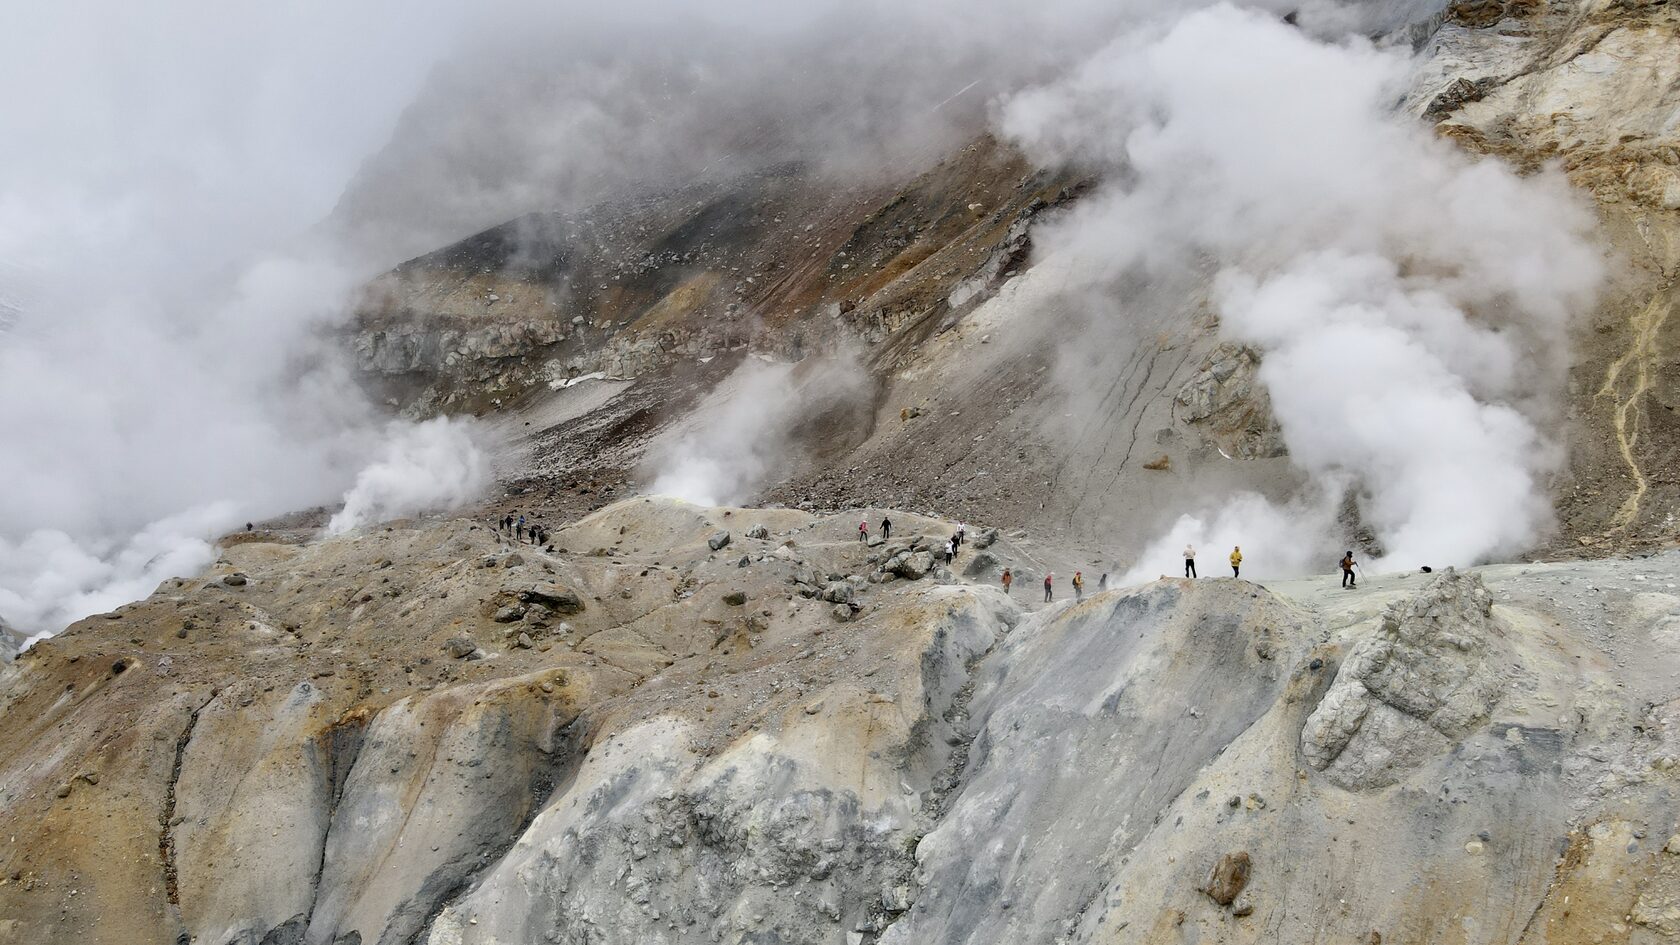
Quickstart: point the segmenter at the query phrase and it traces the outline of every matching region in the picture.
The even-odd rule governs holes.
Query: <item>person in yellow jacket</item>
[[[1082,595],[1084,584],[1082,576],[1082,572],[1076,571],[1072,581],[1072,585],[1075,591],[1076,599],[1082,599]]]
[[[1240,577],[1240,567],[1243,557],[1239,546],[1235,546],[1229,557],[1230,564],[1233,570],[1233,577]]]

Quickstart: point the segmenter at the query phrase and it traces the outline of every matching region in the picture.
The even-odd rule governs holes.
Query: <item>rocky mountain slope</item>
[[[1222,341],[1201,284],[1141,297],[1122,325],[1084,320],[1033,249],[1033,225],[1077,204],[1092,178],[1077,168],[1035,169],[1009,147],[986,137],[929,168],[904,167],[878,185],[837,184],[795,165],[578,214],[525,217],[404,265],[371,286],[353,342],[371,376],[393,403],[415,412],[520,410],[539,432],[531,475],[544,490],[576,468],[621,484],[638,482],[646,447],[748,354],[790,361],[824,353],[854,365],[868,392],[844,414],[803,432],[822,454],[788,464],[763,498],[828,507],[884,503],[1020,525],[1091,548],[1134,546],[1199,496],[1242,487],[1281,497],[1297,484],[1256,376],[1257,353]],[[1466,147],[1528,169],[1555,160],[1597,202],[1617,277],[1596,318],[1577,332],[1574,365],[1557,426],[1569,461],[1550,486],[1560,519],[1551,551],[1643,547],[1672,539],[1672,487],[1662,471],[1677,443],[1663,403],[1680,229],[1678,25],[1670,5],[1586,0],[1542,4],[1465,1],[1418,29],[1422,55],[1404,109]],[[556,387],[597,375],[623,381],[606,401],[576,413]],[[1357,509],[1350,508],[1349,539],[1359,539]]]
[[[401,521],[333,538],[304,523],[227,536],[217,565],[23,651],[0,629],[0,943],[274,945],[582,943],[1104,943],[1269,942],[1656,943],[1680,940],[1680,555],[1672,544],[1671,314],[1680,247],[1680,13],[1659,2],[1461,0],[1417,32],[1423,59],[1402,108],[1467,148],[1528,168],[1555,161],[1595,199],[1619,276],[1593,323],[1582,326],[1559,424],[1570,459],[1553,486],[1561,528],[1535,561],[1456,572],[1371,575],[1352,592],[1324,580],[1167,579],[1097,593],[1095,584],[1197,496],[1241,487],[1283,497],[1296,483],[1250,349],[1223,340],[1200,280],[1135,302],[1124,327],[1086,321],[1034,244],[1034,227],[1084,199],[1094,179],[1080,168],[1040,168],[992,137],[866,182],[788,163],[567,214],[533,213],[408,262],[370,284],[346,339],[378,394],[408,414],[474,413],[502,439],[502,493],[462,517]],[[854,379],[793,426],[753,510],[637,496],[654,453],[758,358],[794,363],[800,385],[841,371]],[[483,523],[516,509],[553,529],[546,548],[511,542]],[[983,524],[950,568],[934,556],[958,518]],[[856,524],[895,521],[892,540],[858,541]],[[1088,575],[1083,600],[1066,599],[1075,569]],[[1054,571],[1057,601],[1042,603],[1039,581]]]
[[[627,499],[553,533],[552,551],[509,543],[470,521],[413,522],[308,544],[264,532],[229,547],[216,568],[29,649],[0,690],[9,736],[0,750],[5,845],[0,866],[0,942],[1095,942],[1268,941],[1659,942],[1679,936],[1680,843],[1673,802],[1680,755],[1680,556],[1372,577],[1355,593],[1324,579],[1265,587],[1237,579],[1169,580],[1041,605],[1039,575],[1077,563],[1027,540],[972,541],[949,571],[918,550],[951,526],[893,511],[901,538],[858,542],[852,518]],[[1003,565],[1022,575],[1011,597],[995,581]]]

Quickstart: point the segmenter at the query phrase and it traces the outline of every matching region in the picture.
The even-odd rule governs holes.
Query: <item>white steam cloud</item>
[[[1281,514],[1241,496],[1219,511],[1189,515],[1145,552],[1137,577],[1159,572],[1190,541],[1224,553],[1239,543],[1261,574],[1324,568],[1335,559],[1334,513],[1349,482],[1363,494],[1362,512],[1396,564],[1465,564],[1522,549],[1550,524],[1543,480],[1559,453],[1542,431],[1565,363],[1567,322],[1591,306],[1604,275],[1590,210],[1555,170],[1524,178],[1494,161],[1473,159],[1394,110],[1411,66],[1408,51],[1381,49],[1361,38],[1321,39],[1268,15],[1220,4],[1126,35],[1085,61],[1066,78],[1013,98],[1001,113],[1003,128],[1042,160],[1078,160],[1110,169],[1110,184],[1040,235],[1046,253],[1071,258],[1091,297],[1101,297],[1124,277],[1167,278],[1210,260],[1218,266],[1215,297],[1223,334],[1264,351],[1262,372],[1291,457],[1314,481],[1312,493]]]
[[[464,498],[481,494],[491,481],[490,463],[463,424],[440,417],[418,424],[392,423],[386,433],[384,456],[361,470],[353,487],[345,494],[342,509],[330,520],[328,531],[337,535],[369,523],[455,505]]]
[[[387,424],[361,395],[328,333],[343,317],[349,292],[369,273],[331,244],[309,237],[365,155],[379,145],[462,19],[440,3],[369,3],[352,7],[137,7],[77,1],[12,9],[0,41],[0,273],[0,587],[0,617],[30,633],[53,632],[76,619],[149,593],[166,577],[195,571],[214,558],[214,539],[245,522],[334,500],[372,463],[389,463],[387,442],[410,435]],[[363,516],[461,500],[476,481],[451,472],[445,480],[463,491],[394,489],[388,473],[350,495]],[[473,462],[435,450],[417,455],[427,461]],[[447,442],[468,454],[477,451],[458,433]]]
[[[1601,276],[1587,212],[1553,172],[1522,180],[1493,163],[1476,163],[1394,113],[1409,56],[1337,36],[1402,22],[1430,2],[1307,3],[1295,29],[1277,18],[1295,3],[1255,0],[1252,12],[1199,0],[1077,0],[1029,6],[992,0],[651,3],[417,0],[320,5],[153,7],[74,0],[18,7],[0,41],[0,375],[0,616],[29,631],[52,630],[208,561],[215,536],[237,524],[344,497],[335,529],[467,499],[486,479],[468,429],[393,426],[361,397],[334,341],[349,293],[383,263],[479,224],[785,160],[813,161],[837,173],[887,165],[894,174],[975,132],[986,116],[1038,158],[1104,168],[1109,182],[1036,240],[1099,299],[1122,279],[1184,273],[1214,259],[1223,332],[1266,350],[1264,374],[1293,456],[1321,485],[1311,507],[1333,508],[1337,482],[1357,482],[1366,515],[1398,558],[1464,562],[1521,546],[1546,525],[1540,484],[1556,453],[1540,430],[1567,320],[1589,304]],[[709,502],[741,501],[799,452],[801,420],[840,389],[811,368],[751,366],[681,435],[656,451],[654,488]],[[1255,562],[1286,557],[1254,533]],[[353,234],[348,249],[321,234]]]
[[[649,491],[705,505],[732,505],[747,501],[773,477],[785,478],[788,464],[802,458],[795,436],[799,423],[860,395],[863,377],[848,359],[812,359],[796,365],[749,359],[699,407],[685,425],[650,448],[648,464],[651,471]]]

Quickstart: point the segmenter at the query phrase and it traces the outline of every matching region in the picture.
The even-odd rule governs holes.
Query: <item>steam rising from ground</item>
[[[1325,553],[1296,523],[1327,531],[1344,482],[1366,491],[1365,512],[1399,560],[1465,561],[1519,547],[1546,524],[1538,485],[1555,453],[1538,431],[1566,320],[1589,303],[1600,276],[1586,213],[1554,173],[1522,180],[1492,164],[1475,164],[1392,112],[1408,57],[1335,36],[1402,21],[1429,2],[1307,3],[1297,30],[1277,18],[1291,3],[1255,0],[1252,13],[1200,0],[1075,0],[1037,5],[970,0],[612,5],[421,0],[341,5],[226,5],[174,13],[114,3],[23,6],[0,44],[0,340],[0,615],[26,629],[53,629],[209,560],[209,540],[226,527],[345,496],[335,529],[462,499],[485,479],[468,435],[448,424],[393,428],[358,395],[329,331],[343,318],[346,294],[393,255],[520,212],[739,170],[726,165],[797,159],[853,170],[925,157],[975,131],[993,102],[998,126],[1043,161],[1073,160],[1107,169],[1110,184],[1036,239],[1097,310],[1110,305],[1121,280],[1173,283],[1211,258],[1222,269],[1217,300],[1225,332],[1266,350],[1265,375],[1292,454],[1319,485],[1290,515],[1241,499],[1184,534],[1240,533],[1258,571]],[[657,452],[655,488],[710,502],[744,499],[796,451],[799,420],[843,384],[785,367],[750,365],[684,436]],[[322,236],[353,232],[348,248]]]
[[[1223,334],[1264,351],[1262,373],[1292,459],[1311,476],[1315,489],[1286,511],[1240,496],[1223,509],[1188,516],[1146,552],[1133,578],[1157,574],[1188,540],[1223,552],[1240,543],[1259,573],[1324,568],[1340,553],[1333,515],[1348,483],[1362,491],[1362,513],[1397,564],[1464,564],[1521,549],[1543,534],[1550,513],[1542,482],[1559,454],[1540,430],[1565,362],[1567,321],[1591,305],[1603,276],[1590,212],[1555,170],[1524,179],[1495,162],[1473,160],[1393,109],[1408,70],[1408,55],[1353,38],[1324,41],[1268,15],[1217,5],[1122,37],[1059,81],[1016,97],[1003,112],[1003,127],[1041,159],[1094,162],[1111,169],[1109,185],[1041,236],[1049,254],[1071,257],[1093,304],[1100,305],[1122,278],[1168,279],[1209,259],[1219,266],[1214,302]]]
[[[861,395],[863,376],[848,358],[810,359],[797,365],[756,360],[747,360],[694,414],[686,426],[649,450],[650,491],[705,505],[732,505],[747,501],[773,477],[786,477],[787,466],[803,458],[795,434],[801,422]]]
[[[28,632],[53,632],[74,619],[150,593],[163,578],[195,571],[214,559],[213,539],[242,523],[338,499],[373,462],[350,497],[356,518],[411,510],[422,499],[441,505],[466,497],[477,482],[457,470],[476,451],[456,429],[447,441],[459,454],[436,449],[402,469],[387,454],[420,432],[389,427],[358,392],[327,330],[344,317],[346,294],[368,274],[336,246],[304,235],[328,211],[363,155],[380,144],[451,32],[438,4],[366,4],[351,10],[291,7],[163,9],[75,2],[18,8],[0,41],[0,268],[0,569],[0,617]],[[455,464],[440,488],[432,460]],[[430,485],[398,487],[403,475]]]

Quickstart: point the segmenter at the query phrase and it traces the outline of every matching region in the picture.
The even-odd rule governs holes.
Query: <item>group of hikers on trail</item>
[[[1195,564],[1196,550],[1192,544],[1187,544],[1183,550],[1184,568],[1184,576],[1189,579],[1198,577]],[[1240,576],[1240,568],[1243,558],[1240,547],[1235,545],[1228,558],[1234,577]]]
[[[1357,563],[1350,549],[1338,563],[1342,573],[1342,588],[1357,588]],[[1185,578],[1198,578],[1195,564],[1196,550],[1192,544],[1186,544],[1183,553]],[[1233,577],[1239,577],[1243,556],[1240,546],[1234,546],[1228,557]],[[1043,584],[1045,603],[1053,601],[1054,573],[1046,573]],[[1082,599],[1084,584],[1082,572],[1076,570],[1071,582],[1077,599]],[[1010,592],[1015,576],[1011,568],[1006,567],[1002,572],[1001,581],[1006,595]],[[1104,573],[1099,580],[1098,592],[1106,591],[1108,583],[1108,574]],[[1424,572],[1430,572],[1431,568],[1425,567]]]
[[[1053,572],[1047,572],[1043,581],[1044,595],[1044,601],[1049,602],[1053,601],[1054,578]],[[1076,571],[1071,582],[1077,599],[1082,599],[1085,582],[1081,571]],[[1015,577],[1012,568],[1006,567],[1003,571],[1001,577],[1001,583],[1006,594],[1010,593]],[[1104,573],[1099,577],[1098,592],[1106,591],[1108,583],[1108,574]]]
[[[538,546],[546,545],[550,536],[547,527],[533,523],[527,524],[526,516],[522,514],[516,516],[510,513],[496,523],[498,532],[512,536],[515,541],[525,541]]]
[[[952,535],[945,543],[943,551],[943,560],[948,564],[953,562],[958,550],[966,540],[966,523],[958,522]],[[883,540],[890,540],[892,525],[890,518],[884,517],[880,524],[880,535]],[[858,530],[859,540],[866,543],[870,541],[869,526],[868,520],[859,522]]]

